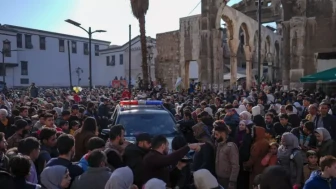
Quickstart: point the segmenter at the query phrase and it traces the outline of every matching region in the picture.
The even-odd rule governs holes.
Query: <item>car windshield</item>
[[[123,114],[118,117],[117,124],[120,124],[124,126],[125,130],[125,135],[126,137],[135,136],[140,133],[147,133],[151,135],[171,135],[175,133],[176,132],[175,127],[175,123],[172,117],[168,114]]]

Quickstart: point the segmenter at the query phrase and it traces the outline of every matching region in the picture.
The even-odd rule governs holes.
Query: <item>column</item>
[[[230,87],[231,89],[235,87],[233,86],[236,86],[237,78],[237,58],[236,54],[231,54],[230,57],[230,72],[231,76],[230,81]]]
[[[245,57],[246,61],[246,89],[249,90],[250,90],[250,89],[252,85],[253,78],[252,77],[252,48],[251,50],[250,46],[244,46]]]
[[[274,75],[273,76],[274,72],[274,62],[273,55],[269,53],[267,56],[268,70],[268,74],[267,72],[268,76],[268,80],[270,81],[273,81]]]
[[[233,38],[235,39],[229,40],[230,55],[230,72],[231,76],[230,80],[230,84],[231,90],[235,85],[236,87],[237,79],[237,62],[238,64],[237,57],[237,52],[239,45],[240,41],[241,40]]]

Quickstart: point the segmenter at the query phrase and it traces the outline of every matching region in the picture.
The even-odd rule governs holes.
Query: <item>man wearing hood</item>
[[[143,157],[148,153],[151,146],[151,136],[147,133],[142,133],[136,136],[136,144],[129,144],[125,149],[123,156],[124,164],[130,168],[132,170],[134,178],[134,184],[139,188],[141,188],[144,183],[143,182],[143,174],[144,170],[143,163]]]
[[[195,138],[200,142],[205,144],[201,146],[201,148],[199,152],[195,152],[193,162],[192,169],[194,172],[199,170],[202,169],[206,169],[210,171],[214,176],[215,174],[215,161],[214,163],[215,157],[215,146],[211,139],[211,138],[208,132],[208,127],[202,122],[198,123],[192,127],[192,128]]]
[[[327,189],[327,188],[331,189],[335,189],[336,187],[336,158],[332,156],[325,156],[320,159],[320,163],[321,171],[316,171],[312,173],[310,177],[306,182],[303,188],[304,189]]]

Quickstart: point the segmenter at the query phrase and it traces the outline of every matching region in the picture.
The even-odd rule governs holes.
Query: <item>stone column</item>
[[[285,85],[289,86],[289,82],[290,62],[290,26],[289,21],[285,21],[283,22],[282,23],[282,27],[283,41],[282,46],[283,58],[281,59],[282,79],[282,84]]]
[[[252,53],[253,55],[252,50],[250,46],[244,46],[245,57],[246,61],[246,89],[249,90],[251,88],[252,84],[252,74],[253,76],[252,71],[252,57],[253,59],[252,55]]]
[[[237,63],[238,65],[237,56],[237,51],[239,46],[240,40],[235,38],[228,41],[228,42],[230,50],[230,72],[231,76],[230,81],[230,85],[231,89],[236,85],[237,81]]]
[[[214,74],[214,85],[215,90],[220,90],[220,87],[223,83],[224,68],[223,55],[222,36],[222,32],[218,30],[213,30],[213,52],[214,70],[213,74]]]
[[[268,73],[267,71],[268,79],[271,81],[273,81],[274,75],[273,76],[274,72],[274,61],[273,56],[272,54],[268,54],[266,58],[267,59],[268,67]]]
[[[230,72],[231,76],[230,81],[230,86],[231,90],[235,85],[236,87],[237,77],[237,64],[238,62],[236,54],[232,54],[231,52],[230,59]]]

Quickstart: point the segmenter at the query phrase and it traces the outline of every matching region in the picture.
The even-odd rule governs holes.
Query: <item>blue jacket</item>
[[[84,172],[86,172],[89,166],[88,165],[88,161],[87,160],[88,154],[85,154],[80,160],[78,163],[78,165],[82,168]]]
[[[303,189],[336,189],[336,180],[335,178],[327,179],[321,177],[321,171],[314,171],[313,173],[312,171],[310,178],[306,181],[304,186]]]

